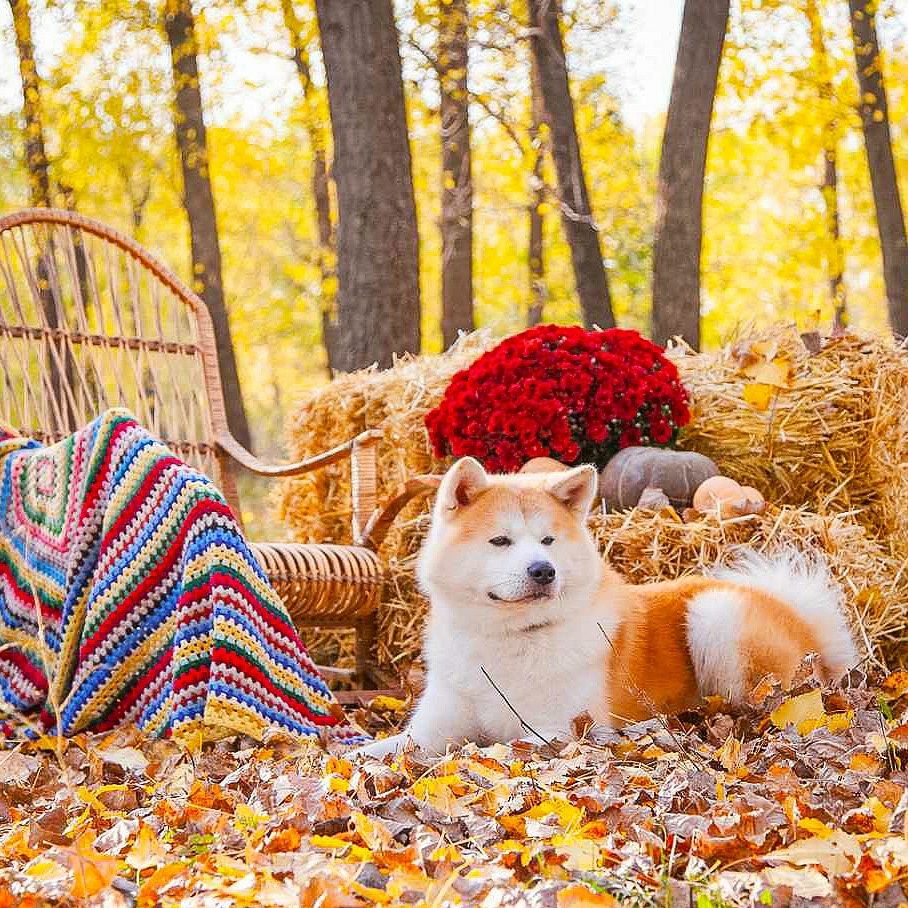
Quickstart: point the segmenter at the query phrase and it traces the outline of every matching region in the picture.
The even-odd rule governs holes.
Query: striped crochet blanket
[[[347,722],[313,664],[287,613],[246,544],[224,498],[209,479],[185,465],[122,410],[112,410],[61,443],[48,447],[0,431],[0,644],[0,705],[18,712],[38,712],[45,727],[59,726],[63,734],[103,730],[128,721],[155,735],[171,735],[191,744],[241,731],[260,739],[271,729],[289,736],[326,736],[353,744],[363,736]]]

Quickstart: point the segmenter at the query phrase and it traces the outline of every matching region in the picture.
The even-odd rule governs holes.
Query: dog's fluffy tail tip
[[[786,602],[808,623],[818,639],[822,661],[830,676],[839,678],[861,661],[845,616],[844,596],[841,588],[833,576],[825,559],[818,554],[802,552],[793,548],[787,548],[766,555],[749,549],[739,552],[732,563],[716,572],[716,576],[722,579],[756,588]]]

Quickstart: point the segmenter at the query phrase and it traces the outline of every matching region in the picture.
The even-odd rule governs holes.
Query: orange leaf
[[[612,896],[604,892],[596,892],[580,884],[572,884],[558,891],[556,901],[558,908],[604,908],[604,906],[614,906],[618,904]]]
[[[167,855],[153,829],[147,824],[143,822],[140,826],[135,843],[126,856],[126,863],[135,869],[140,871],[152,867],[157,867],[165,862]]]
[[[110,885],[119,872],[120,862],[116,859],[96,851],[93,846],[95,835],[89,830],[81,835],[71,847],[58,851],[73,873],[73,881],[71,893],[74,898],[89,898],[97,894]]]
[[[148,908],[160,902],[159,893],[165,886],[184,871],[188,865],[180,860],[159,868],[143,883],[137,896],[137,902],[140,908]]]

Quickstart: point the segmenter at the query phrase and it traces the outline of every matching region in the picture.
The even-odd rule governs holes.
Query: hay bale
[[[908,555],[908,408],[903,404],[908,387],[908,354],[888,340],[848,334],[828,340],[819,352],[812,352],[791,326],[776,327],[732,344],[717,353],[673,356],[692,399],[692,422],[681,432],[681,446],[710,456],[727,476],[760,489],[768,500],[781,504],[805,505],[820,513],[852,512],[870,534],[897,555]],[[746,390],[758,383],[760,361],[770,367],[773,359],[791,368],[790,387],[779,388],[764,411],[745,400]]]
[[[442,356],[400,357],[393,368],[382,371],[371,369],[341,376],[311,394],[290,421],[288,435],[293,458],[302,458],[324,451],[369,428],[381,428],[385,434],[378,449],[379,495],[389,496],[414,474],[435,472],[446,465],[433,458],[423,416],[439,402],[452,376],[496,344],[490,333],[480,331],[464,337]],[[284,483],[279,504],[281,518],[288,523],[298,541],[350,542],[351,510],[349,465],[343,462]],[[393,553],[397,534],[393,532],[384,549]]]
[[[900,662],[908,600],[902,574],[908,551],[908,413],[902,401],[908,386],[908,354],[887,341],[850,334],[830,340],[819,352],[811,352],[792,327],[782,326],[751,336],[716,353],[692,354],[677,350],[672,353],[692,398],[694,419],[682,435],[681,446],[709,455],[727,475],[763,491],[770,502],[785,506],[742,522],[684,524],[641,511],[596,517],[593,530],[617,568],[637,582],[695,572],[715,563],[729,544],[806,546],[824,551],[861,615],[869,638],[891,662]],[[433,458],[423,420],[426,412],[438,403],[451,377],[495,344],[488,333],[468,336],[449,353],[439,357],[406,357],[391,370],[363,372],[341,377],[311,395],[289,426],[294,455],[301,457],[329,448],[367,428],[380,427],[386,434],[379,451],[382,494],[387,494],[413,474],[443,470],[446,464]],[[403,669],[419,655],[425,604],[415,589],[412,566],[426,528],[426,502],[418,502],[399,517],[381,551],[390,573],[380,617],[378,657],[384,667]],[[350,511],[348,470],[344,464],[286,483],[280,509],[298,539],[310,541],[349,541]],[[756,379],[744,371],[755,349],[790,366],[790,387],[780,388],[764,411],[745,401],[745,388]],[[348,632],[317,631],[307,639],[319,661],[352,665],[353,641]]]

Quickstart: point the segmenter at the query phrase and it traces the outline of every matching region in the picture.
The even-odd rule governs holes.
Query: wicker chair
[[[215,480],[241,521],[234,470],[236,464],[263,477],[291,477],[349,458],[352,472],[353,545],[256,543],[252,547],[298,627],[351,627],[356,629],[356,676],[366,686],[377,677],[370,658],[384,571],[375,551],[395,515],[411,497],[428,488],[415,479],[383,510],[377,504],[377,445],[382,433],[370,430],[320,455],[287,465],[268,465],[244,448],[228,431],[212,320],[201,299],[135,241],[104,225],[69,211],[33,208],[0,218],[0,422],[49,444],[59,440],[110,407],[126,407],[180,457]]]

